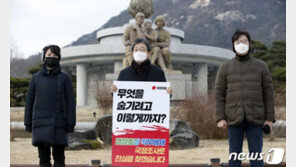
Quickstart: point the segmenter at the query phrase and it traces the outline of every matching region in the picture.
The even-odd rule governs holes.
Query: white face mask
[[[147,53],[138,51],[139,52],[134,53],[134,58],[136,62],[140,62],[140,63],[144,62],[147,58]]]
[[[241,54],[243,54],[247,52],[248,52],[249,48],[249,45],[248,45],[241,43],[239,45],[235,45],[235,51]]]

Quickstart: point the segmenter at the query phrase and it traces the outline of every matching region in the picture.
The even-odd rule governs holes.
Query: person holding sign
[[[169,82],[166,82],[164,71],[158,67],[152,65],[150,61],[151,54],[151,48],[149,40],[137,38],[132,46],[132,50],[133,60],[130,66],[122,70],[119,75],[117,81],[114,82],[110,89],[112,93],[113,99],[112,124],[112,166],[147,167],[145,166],[164,167],[168,167],[169,161],[169,131],[170,109],[170,97],[172,94],[172,88]]]
[[[148,40],[140,38],[137,38],[132,46],[132,51],[134,60],[132,62],[130,66],[122,70],[121,71],[119,75],[117,80],[120,81],[141,81],[160,82],[166,82],[166,80],[164,72],[159,68],[158,67],[151,64],[150,57],[152,53],[150,44]],[[111,93],[113,93],[117,91],[117,87],[113,84],[110,89]],[[172,97],[172,87],[167,87],[167,91]]]

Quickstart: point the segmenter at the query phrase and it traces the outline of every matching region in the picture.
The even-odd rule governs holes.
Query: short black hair
[[[144,43],[146,46],[149,53],[151,50],[150,42],[147,40],[142,38],[139,38],[135,39],[135,40],[132,46],[132,51],[134,51],[135,44],[136,45],[140,43]]]
[[[251,47],[251,38],[249,32],[246,31],[242,29],[237,29],[233,35],[232,38],[233,52],[236,53],[234,46],[234,42],[238,39],[240,39],[238,38],[242,35],[245,35],[247,38],[250,44],[249,47],[249,52],[250,52],[252,48]]]
[[[50,51],[59,57],[59,61],[61,58],[61,50],[59,46],[55,45],[47,45],[49,46],[45,46],[42,51],[43,56],[42,54],[43,60],[44,60],[46,52],[50,49]]]

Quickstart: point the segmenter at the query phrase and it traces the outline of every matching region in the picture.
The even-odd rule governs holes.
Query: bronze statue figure
[[[136,23],[127,27],[124,32],[123,39],[123,44],[125,47],[125,53],[126,57],[123,59],[123,63],[122,67],[125,68],[132,64],[131,63],[133,59],[131,46],[136,38],[145,38],[150,41],[151,45],[152,52],[152,56],[150,58],[151,64],[159,66],[163,71],[173,70],[171,62],[171,55],[170,44],[171,40],[170,33],[166,31],[163,27],[165,26],[165,21],[164,16],[161,15],[156,17],[155,23],[157,27],[154,29],[152,28],[152,24],[150,21],[146,21],[143,28],[142,25],[145,19],[150,17],[153,13],[153,7],[152,0],[131,0],[130,5],[128,9],[130,14],[136,19]]]
[[[174,69],[172,68],[171,59],[171,55],[170,44],[171,40],[170,33],[166,31],[163,27],[165,26],[165,21],[163,16],[161,15],[156,17],[155,22],[156,26],[157,26],[155,30],[158,32],[158,37],[156,42],[156,46],[160,49],[157,49],[155,50],[159,52],[157,59],[158,57],[157,63],[158,61],[158,65],[165,71]]]
[[[158,32],[153,29],[152,27],[152,23],[149,21],[145,21],[144,26],[144,34],[146,38],[151,44],[151,48],[152,54],[150,58],[151,64],[155,65],[156,59],[157,61],[159,51],[159,47],[156,44],[156,42],[158,38]]]
[[[132,54],[132,50],[131,48],[133,43],[136,38],[145,38],[144,32],[144,28],[142,25],[144,21],[145,17],[144,13],[138,12],[135,17],[136,23],[127,27],[125,30],[123,37],[123,44],[126,48],[125,49],[126,58],[123,61],[123,68],[124,68],[130,65],[133,59]]]

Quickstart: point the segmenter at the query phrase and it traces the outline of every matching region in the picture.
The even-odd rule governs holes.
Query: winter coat
[[[251,56],[252,55],[248,55],[242,58],[242,57],[237,56],[223,64],[220,67],[216,81],[215,90],[216,118],[217,122],[222,119],[226,120],[229,126],[237,125],[242,123],[245,117],[246,117],[249,122],[255,125],[263,125],[266,120],[275,121],[275,110],[273,90],[273,82],[268,68],[265,62]]]
[[[130,66],[122,70],[121,71],[119,75],[117,80],[120,81],[147,81],[154,82],[166,82],[166,80],[164,72],[159,68],[153,65],[149,64],[147,68],[144,72],[142,77],[140,79],[138,76],[132,66]]]
[[[32,132],[32,145],[36,146],[43,145],[61,145],[66,146],[68,145],[68,141],[66,133],[74,131],[74,127],[76,123],[76,110],[74,97],[72,83],[70,77],[65,73],[61,71],[61,67],[58,66],[51,70],[48,70],[43,64],[42,70],[32,75],[31,82],[30,82],[26,98],[25,114],[24,123],[26,127],[26,131]]]

